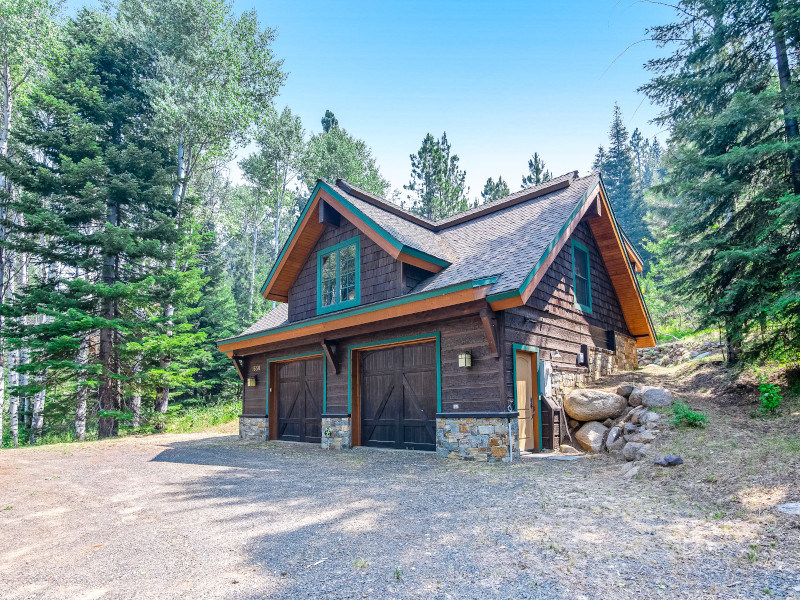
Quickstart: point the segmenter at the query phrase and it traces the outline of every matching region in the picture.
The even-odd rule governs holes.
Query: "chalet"
[[[219,341],[219,349],[232,359],[244,384],[240,434],[242,438],[298,441],[339,449],[358,445],[438,451],[439,455],[485,461],[510,460],[519,452],[556,448],[566,425],[561,409],[565,393],[589,379],[637,366],[636,348],[655,345],[655,333],[634,274],[642,269],[641,260],[616,221],[599,174],[579,178],[576,171],[433,223],[344,181],[319,181],[261,290],[264,298],[281,303],[240,335]]]

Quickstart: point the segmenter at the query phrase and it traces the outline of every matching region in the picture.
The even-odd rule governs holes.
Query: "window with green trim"
[[[355,237],[318,252],[317,303],[318,314],[360,305],[360,246],[359,237]]]
[[[591,285],[590,276],[590,259],[588,249],[583,245],[573,239],[572,244],[573,286],[575,298],[575,306],[585,312],[592,313]]]

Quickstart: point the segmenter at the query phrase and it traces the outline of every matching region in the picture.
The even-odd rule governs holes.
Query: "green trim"
[[[352,414],[352,361],[353,351],[405,342],[412,342],[418,340],[435,339],[436,345],[436,350],[437,398],[437,413],[441,412],[441,403],[442,399],[441,388],[441,336],[440,332],[432,332],[432,333],[388,339],[360,344],[356,344],[348,346],[347,354],[348,368],[348,413]]]
[[[573,294],[575,299],[574,306],[579,309],[588,314],[592,315],[591,274],[590,276],[591,267],[590,254],[586,246],[575,240],[571,240],[572,252],[573,289]],[[580,252],[584,253],[586,257],[587,278],[588,304],[580,303],[577,297],[575,258],[575,253],[576,249]]]
[[[360,235],[356,235],[333,246],[318,251],[317,256],[317,288],[316,292],[317,306],[317,314],[319,315],[344,309],[360,305],[361,301],[360,296],[361,289],[360,282],[360,267],[361,263],[360,240]],[[339,251],[350,246],[355,246],[355,297],[351,300],[336,302],[327,306],[322,306],[322,261],[325,256],[336,253],[336,297],[340,292],[341,281],[340,264],[341,264]]]
[[[537,380],[536,399],[537,405],[539,402],[539,355],[540,351],[538,347],[514,343],[512,345],[513,375],[514,405],[513,407],[514,411],[518,411],[517,385],[516,354],[518,350],[534,353],[536,356],[536,372]],[[542,434],[541,407],[540,405],[537,412],[539,423],[539,429],[538,450],[542,451]]]
[[[323,358],[323,415],[327,402],[327,362],[322,352],[316,352],[305,353],[271,358],[267,360],[266,365],[266,413],[265,417],[269,415],[270,371],[270,365],[274,362],[283,362],[290,361],[294,359],[304,359],[314,357],[319,357]]]
[[[310,319],[287,325],[245,335],[223,339],[217,342],[218,346],[260,337],[266,335],[284,331],[292,330],[320,323],[332,321],[355,315],[363,314],[412,302],[418,301],[467,289],[480,287],[495,282],[498,276],[477,280],[473,280],[425,292],[399,297],[379,303],[371,304],[325,316]]]
[[[521,296],[525,289],[542,266],[550,253],[554,249],[562,235],[564,234],[573,220],[577,215],[587,199],[597,186],[588,189],[583,195],[562,227],[554,238],[546,248],[542,255],[519,288],[497,293],[486,297],[489,303],[517,296]]]

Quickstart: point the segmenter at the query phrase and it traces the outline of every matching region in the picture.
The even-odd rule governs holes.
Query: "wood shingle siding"
[[[243,373],[245,377],[244,384],[244,397],[242,414],[247,415],[266,415],[266,384],[267,378],[266,363],[267,357],[263,355],[245,356]],[[250,388],[247,384],[247,378],[251,376],[256,376],[256,386]]]
[[[401,263],[392,257],[365,235],[360,234],[358,229],[345,219],[341,219],[339,227],[327,226],[304,263],[296,279],[289,290],[288,315],[289,323],[317,316],[317,252],[359,235],[361,248],[360,265],[361,304],[367,304],[384,300],[400,295],[401,291]]]
[[[567,241],[525,305],[504,310],[505,341],[504,348],[504,373],[506,397],[513,398],[513,366],[512,345],[516,343],[538,347],[541,351],[540,360],[550,360],[550,352],[558,350],[562,357],[552,359],[554,369],[577,369],[577,357],[582,345],[604,348],[606,344],[606,330],[613,330],[626,336],[630,336],[613,286],[588,224],[582,221],[571,236],[589,249],[591,277],[592,313],[587,313],[576,307],[573,287],[571,245]]]

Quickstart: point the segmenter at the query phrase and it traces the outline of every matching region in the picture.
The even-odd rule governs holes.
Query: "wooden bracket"
[[[326,340],[322,340],[321,345],[324,353],[327,359],[329,366],[333,369],[335,374],[339,373],[334,349],[332,344]]]
[[[233,362],[241,381],[244,382],[245,377],[243,371],[243,357],[233,356],[232,357]]]
[[[588,220],[597,218],[602,216],[602,201],[599,194],[591,203],[587,209],[583,218]]]
[[[499,358],[498,327],[495,313],[488,307],[481,309],[480,316],[484,331],[491,353],[494,358]]]

